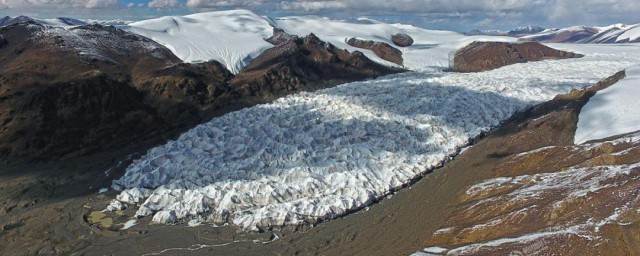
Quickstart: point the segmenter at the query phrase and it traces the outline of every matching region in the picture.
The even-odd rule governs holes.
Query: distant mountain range
[[[39,24],[43,25],[62,26],[77,26],[89,24],[87,22],[76,19],[63,17],[50,19],[38,19],[25,16],[20,16],[14,17],[6,16],[0,19],[0,27],[10,26],[10,25],[32,21]]]
[[[470,36],[480,35],[501,36],[512,36],[517,37],[525,35],[529,35],[539,33],[545,30],[545,28],[529,25],[531,26],[526,26],[517,28],[513,30],[508,31],[494,30],[480,30],[476,29],[463,34]]]
[[[473,30],[464,34],[469,35],[509,36],[528,40],[546,43],[636,43],[640,42],[640,24],[629,25],[623,24],[614,24],[602,27],[576,26],[558,29],[556,28],[547,29],[536,26],[531,26],[521,27],[510,31],[488,30],[483,31],[479,30]]]
[[[14,17],[6,16],[1,18],[0,19],[0,27],[10,26],[14,24],[32,21],[38,24],[45,25],[66,27],[77,26],[92,24],[108,25],[117,26],[126,25],[132,22],[131,21],[117,20],[82,20],[65,17],[61,17],[49,19],[40,19],[24,16],[20,16]]]

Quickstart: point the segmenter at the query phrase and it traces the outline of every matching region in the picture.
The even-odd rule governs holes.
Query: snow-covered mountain
[[[612,26],[602,27],[597,27],[601,31],[587,41],[581,41],[587,43],[636,43],[640,42],[640,24],[630,25],[617,24]]]
[[[507,32],[506,35],[513,36],[529,35],[539,33],[545,30],[546,29],[538,26],[529,25],[527,26],[519,27],[513,30]]]
[[[507,36],[521,38],[525,40],[531,40],[546,43],[635,43],[640,42],[640,24],[631,25],[619,24],[600,27],[596,26],[573,26],[559,29],[555,28],[546,29],[536,26],[530,26],[520,27],[511,31],[489,30],[474,30],[464,33],[467,35]]]
[[[397,66],[396,64],[383,60],[371,51],[353,47],[346,42],[351,38],[357,38],[393,44],[391,36],[400,33],[408,34],[416,41],[412,46],[399,48],[404,54],[404,67],[413,70],[422,70],[434,67],[447,67],[449,63],[449,53],[473,41],[516,41],[512,38],[479,36],[470,37],[454,32],[423,29],[411,25],[395,24],[388,24],[369,19],[363,19],[353,22],[338,21],[315,16],[272,18],[262,17],[250,11],[244,10],[234,10],[193,14],[181,17],[175,16],[139,21],[120,28],[148,37],[162,44],[174,52],[174,54],[186,62],[197,62],[209,60],[216,60],[222,63],[233,73],[237,73],[258,55],[273,46],[264,40],[272,36],[274,27],[280,28],[291,35],[304,36],[314,32],[321,40],[350,51],[361,51],[370,59],[389,66]]]
[[[449,67],[449,53],[464,46],[474,40],[483,41],[491,40],[500,41],[513,41],[513,38],[501,37],[474,36],[470,37],[455,32],[424,29],[410,25],[398,24],[388,24],[368,19],[366,23],[364,22],[355,23],[312,16],[300,16],[298,17],[288,17],[273,19],[273,24],[291,34],[300,36],[313,33],[322,39],[338,47],[352,51],[361,51],[369,58],[377,62],[392,66],[397,64],[386,61],[375,55],[372,51],[364,50],[349,45],[347,41],[352,38],[382,42],[392,45],[391,35],[400,33],[410,35],[414,40],[414,44],[408,47],[397,47],[402,53],[404,61],[404,67],[411,70],[424,70],[434,67]]]
[[[559,29],[549,29],[536,34],[524,36],[521,38],[547,43],[635,43],[640,42],[640,24],[631,25],[617,24],[603,27],[576,26]]]
[[[200,13],[180,17],[170,16],[136,22],[120,28],[148,37],[170,49],[177,56],[186,62],[199,62],[214,60],[221,62],[233,73],[237,73],[253,59],[267,49],[274,46],[263,39],[271,37],[273,28],[267,20],[250,11],[242,10]]]
[[[394,45],[392,35],[405,34],[415,40],[411,46],[397,47],[403,54],[403,67],[410,70],[423,70],[448,68],[450,61],[449,54],[473,41],[502,41],[515,42],[516,38],[504,36],[468,36],[450,31],[431,30],[403,24],[389,24],[369,19],[361,19],[351,22],[336,20],[314,16],[307,16],[272,18],[260,16],[248,10],[231,10],[200,13],[184,16],[169,16],[130,23],[118,21],[114,22],[101,22],[93,20],[82,21],[65,18],[39,20],[23,16],[15,18],[7,17],[0,22],[0,26],[13,24],[26,20],[31,20],[44,25],[70,27],[92,23],[99,23],[105,25],[114,25],[121,29],[147,37],[165,46],[186,63],[195,63],[213,60],[218,61],[233,73],[237,74],[255,58],[274,45],[264,40],[273,36],[274,28],[278,28],[289,34],[301,37],[314,33],[322,40],[342,49],[361,52],[370,59],[378,63],[397,68],[397,64],[387,61],[378,56],[371,50],[353,47],[346,42],[350,39],[356,38]]]

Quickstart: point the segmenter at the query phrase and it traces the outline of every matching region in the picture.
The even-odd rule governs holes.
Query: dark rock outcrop
[[[584,55],[554,49],[535,42],[512,43],[500,42],[474,42],[457,51],[454,57],[452,70],[458,72],[480,72],[494,69],[513,64],[550,59],[556,59],[579,58]]]
[[[350,38],[346,43],[350,45],[357,48],[365,49],[373,51],[377,56],[383,59],[399,65],[403,64],[402,52],[401,51],[386,43],[382,42],[377,42],[370,40],[365,40],[354,38]]]
[[[242,98],[251,98],[259,102],[263,102],[288,93],[298,91],[305,91],[325,88],[342,83],[370,78],[388,74],[403,72],[403,69],[391,68],[376,63],[368,59],[360,52],[349,52],[322,41],[312,33],[304,38],[298,38],[279,45],[266,51],[258,57],[230,82],[232,88],[240,94]]]
[[[401,47],[407,47],[413,45],[414,41],[413,38],[406,34],[402,33],[397,33],[399,34],[392,35],[391,39],[394,44]]]

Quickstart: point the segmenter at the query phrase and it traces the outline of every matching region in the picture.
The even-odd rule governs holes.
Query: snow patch
[[[442,254],[447,252],[448,250],[447,248],[439,247],[428,247],[423,249],[423,251],[427,253],[431,253]]]
[[[137,225],[137,220],[135,219],[131,219],[124,223],[123,228],[120,230],[125,230],[129,229],[134,226]]]

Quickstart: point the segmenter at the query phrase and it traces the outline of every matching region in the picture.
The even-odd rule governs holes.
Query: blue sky
[[[62,16],[84,19],[107,19],[138,20],[169,15],[182,15],[197,12],[240,8],[251,10],[259,14],[274,17],[292,15],[318,15],[341,19],[350,19],[364,16],[384,21],[408,23],[428,28],[467,31],[473,29],[509,29],[526,25],[538,25],[546,27],[563,27],[573,25],[607,25],[615,23],[625,23],[629,24],[640,23],[640,0],[457,0],[266,0],[89,0],[0,0],[0,14],[12,16],[25,15],[46,18]]]

